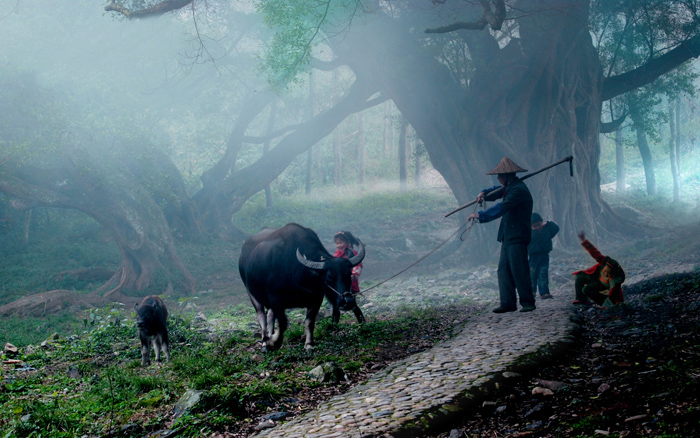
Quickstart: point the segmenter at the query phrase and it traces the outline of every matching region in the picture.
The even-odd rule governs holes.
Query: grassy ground
[[[421,350],[449,336],[455,325],[483,307],[459,293],[446,304],[417,300],[408,305],[394,290],[373,299],[373,307],[364,310],[370,321],[359,326],[352,315],[344,315],[339,325],[332,325],[327,317],[319,321],[316,330],[317,347],[311,355],[303,349],[303,311],[289,310],[290,326],[282,349],[261,356],[257,323],[237,273],[238,245],[224,242],[179,245],[179,254],[198,282],[198,293],[191,298],[164,297],[169,307],[172,363],[140,367],[140,352],[133,311],[117,304],[103,309],[84,309],[38,318],[3,318],[0,328],[0,340],[21,347],[18,356],[4,355],[0,389],[0,436],[55,437],[101,435],[128,423],[142,433],[174,427],[185,436],[199,436],[211,432],[247,437],[261,415],[275,411],[302,412],[312,408],[320,400],[344,389],[395,360]],[[417,243],[416,254],[427,250],[419,245],[434,243],[424,236],[452,226],[450,222],[434,225],[429,232],[421,231],[425,218],[454,207],[455,200],[442,189],[404,192],[345,193],[341,202],[319,194],[312,199],[293,199],[279,203],[267,210],[257,198],[236,216],[236,223],[247,232],[256,232],[260,225],[279,226],[292,220],[314,228],[330,249],[332,235],[339,229],[349,229],[367,240],[395,238],[400,224]],[[53,238],[43,235],[26,246],[17,240],[1,259],[5,291],[0,300],[5,303],[28,292],[62,287],[88,291],[92,285],[64,279],[59,286],[53,278],[56,272],[84,267],[100,247],[110,247],[98,239]],[[310,378],[306,373],[323,362],[338,364],[347,380],[322,384]],[[172,408],[187,389],[204,391],[197,408],[174,420]],[[118,255],[106,251],[96,258],[101,266],[115,266]],[[94,224],[86,223],[79,228],[84,235],[100,236]],[[418,282],[405,290],[416,292]],[[410,252],[406,247],[395,257]]]
[[[22,364],[3,364],[0,389],[0,436],[61,437],[100,435],[126,424],[133,424],[133,435],[174,427],[187,437],[216,433],[247,437],[262,415],[277,411],[297,413],[311,409],[322,399],[341,391],[392,361],[421,350],[449,336],[454,327],[482,308],[495,289],[493,266],[464,272],[441,267],[437,276],[435,267],[393,282],[368,299],[369,322],[361,327],[347,314],[336,327],[323,318],[317,326],[317,350],[311,355],[302,350],[302,312],[290,311],[291,323],[283,349],[261,356],[256,340],[257,324],[237,273],[238,244],[218,243],[180,245],[179,254],[198,281],[198,293],[190,298],[165,297],[170,310],[173,359],[169,364],[142,368],[132,311],[116,305],[102,309],[88,309],[40,318],[4,318],[0,327],[0,341],[11,342],[21,347],[19,356],[2,358],[21,360]],[[314,228],[329,249],[333,232],[347,228],[368,242],[373,264],[368,264],[364,280],[378,281],[425,254],[457,227],[456,222],[439,219],[435,212],[447,212],[456,206],[453,197],[440,188],[405,192],[347,192],[324,195],[283,201],[266,210],[260,196],[238,213],[234,221],[246,232],[294,221]],[[88,291],[92,285],[65,280],[58,286],[54,277],[57,272],[89,266],[115,267],[119,258],[100,237],[94,224],[84,223],[72,229],[73,217],[65,225],[69,238],[50,237],[33,240],[26,246],[19,240],[4,243],[0,264],[3,286],[0,304],[28,293],[61,287]],[[698,247],[691,238],[679,238],[653,248],[644,246],[650,264],[671,260],[679,250],[689,255]],[[635,208],[652,218],[672,208],[668,200],[608,196],[615,205],[633,202]],[[324,362],[339,364],[348,380],[322,384],[311,379],[306,372]],[[187,389],[204,390],[202,402],[191,412],[174,420],[172,408]],[[624,256],[631,264],[639,250],[632,242]]]
[[[261,355],[256,336],[247,328],[253,320],[251,309],[241,306],[221,311],[215,320],[206,321],[189,317],[170,317],[170,333],[173,360],[165,365],[155,364],[143,369],[133,321],[125,311],[115,309],[93,312],[83,323],[84,332],[66,338],[55,335],[40,346],[26,346],[17,357],[2,357],[22,361],[21,365],[3,364],[0,392],[0,436],[45,437],[72,437],[103,434],[118,426],[132,424],[144,433],[171,428],[181,429],[182,436],[200,436],[214,432],[229,432],[229,436],[247,436],[256,424],[253,420],[267,413],[279,411],[299,413],[312,408],[321,397],[340,392],[390,362],[426,348],[449,336],[455,318],[462,319],[478,307],[457,306],[419,310],[406,308],[374,318],[360,326],[346,315],[340,325],[331,324],[328,319],[321,320],[316,328],[317,348],[310,354],[303,347],[303,314],[299,311],[290,311],[291,326],[281,350]],[[183,417],[174,419],[171,413],[175,404],[187,389],[203,391],[200,403]],[[323,383],[314,380],[306,373],[323,363],[334,363],[342,369],[340,382]]]

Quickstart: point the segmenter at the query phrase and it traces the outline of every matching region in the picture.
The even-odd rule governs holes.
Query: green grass
[[[316,348],[312,353],[304,350],[303,329],[303,311],[289,311],[290,326],[281,349],[261,355],[258,340],[247,327],[254,319],[252,309],[238,306],[222,310],[217,317],[226,318],[226,326],[235,328],[233,335],[211,341],[193,319],[176,316],[170,318],[172,362],[162,365],[140,367],[140,349],[132,312],[116,307],[88,311],[84,320],[74,319],[75,327],[84,329],[75,336],[62,336],[51,341],[48,347],[24,346],[19,357],[36,371],[18,372],[4,367],[0,392],[0,436],[71,437],[86,435],[102,435],[115,426],[136,422],[149,432],[163,426],[163,412],[170,409],[188,388],[205,391],[201,403],[177,422],[184,436],[201,436],[201,430],[215,430],[236,421],[245,421],[251,408],[262,411],[284,397],[289,397],[306,388],[313,388],[324,385],[309,379],[305,373],[320,364],[333,361],[347,373],[360,370],[365,363],[374,360],[378,349],[392,345],[406,345],[409,336],[416,336],[435,324],[443,323],[445,309],[422,309],[404,308],[386,318],[374,318],[361,326],[345,315],[341,324],[332,324],[328,318],[319,321],[315,332]]]
[[[363,225],[379,221],[400,221],[423,212],[445,211],[456,206],[456,199],[449,193],[432,189],[414,189],[401,192],[391,191],[365,192],[346,189],[341,193],[333,193],[333,197],[322,194],[310,198],[299,196],[277,201],[271,208],[266,209],[264,196],[260,194],[249,200],[239,212],[234,215],[233,220],[240,228],[249,233],[255,233],[263,227],[280,227],[292,221],[313,229],[325,229],[331,224],[340,222],[345,223],[341,218],[352,218],[353,223],[358,224],[358,230],[362,229]]]

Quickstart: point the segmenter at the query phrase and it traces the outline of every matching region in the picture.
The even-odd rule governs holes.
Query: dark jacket
[[[502,216],[501,222],[499,227],[497,241],[508,244],[520,243],[529,244],[531,239],[531,216],[533,205],[533,201],[528,188],[519,178],[515,178],[506,188],[495,194],[485,196],[485,201],[491,201],[495,199],[503,198],[503,201],[484,211],[479,211],[479,222],[489,222]]]
[[[546,254],[552,251],[552,238],[556,236],[560,229],[556,223],[549,221],[540,230],[531,230],[531,241],[528,247],[528,254]]]

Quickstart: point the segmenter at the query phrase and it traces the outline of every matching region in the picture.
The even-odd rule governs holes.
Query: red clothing
[[[358,266],[353,267],[351,281],[351,291],[355,293],[360,292],[359,281],[359,276],[363,266],[361,262]],[[338,249],[332,256],[335,257],[348,258],[350,250],[353,256],[358,254],[358,252],[347,247],[344,252]]]
[[[621,286],[625,279],[625,274],[621,267],[613,260],[601,254],[599,250],[587,240],[583,240],[582,245],[596,261],[598,263],[588,268],[589,269],[574,272],[572,275],[583,274],[590,276],[591,280],[600,282],[601,270],[606,262],[611,262],[618,266],[609,282],[606,286],[610,286],[608,297],[613,304],[623,303],[624,299]]]

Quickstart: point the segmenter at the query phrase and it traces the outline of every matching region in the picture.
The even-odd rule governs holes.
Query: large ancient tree
[[[378,3],[362,22],[330,41],[336,54],[356,71],[372,76],[407,118],[425,144],[433,164],[444,176],[460,203],[469,202],[487,181],[482,175],[505,155],[533,171],[570,154],[575,157],[575,178],[568,178],[566,169],[561,168],[528,182],[535,197],[535,208],[565,226],[564,238],[573,241],[576,230],[581,228],[603,232],[625,232],[625,226],[601,198],[598,173],[600,125],[602,102],[645,85],[700,53],[692,15],[679,4],[669,10],[660,2],[619,2],[619,8],[639,8],[634,19],[663,18],[685,20],[684,32],[650,44],[645,62],[632,70],[615,76],[605,76],[590,33],[591,1],[585,0],[513,1],[481,1],[461,11],[464,21],[435,27],[439,16],[455,16],[448,13],[449,2],[430,10],[416,8],[416,2],[392,2],[389,10]],[[427,34],[415,31],[416,27],[430,27]],[[458,50],[466,54],[461,60],[457,55]]]
[[[445,177],[459,203],[470,201],[483,186],[492,183],[484,174],[505,154],[532,171],[570,154],[575,157],[575,178],[569,178],[567,169],[557,169],[528,182],[536,199],[536,210],[564,225],[563,239],[571,241],[579,228],[607,233],[621,233],[625,226],[600,196],[598,168],[602,102],[643,87],[699,53],[693,2],[653,0],[606,2],[603,14],[598,3],[587,0],[481,0],[473,2],[413,0],[364,2],[332,0],[312,3],[297,0],[284,2],[264,1],[259,3],[280,37],[270,45],[268,64],[279,87],[308,65],[327,70],[347,66],[354,72],[354,83],[332,107],[301,123],[278,129],[269,135],[255,137],[248,132],[251,124],[275,99],[275,93],[252,91],[230,131],[225,153],[202,177],[202,189],[188,200],[179,174],[167,157],[153,155],[151,161],[130,160],[128,154],[114,159],[110,172],[85,173],[90,153],[74,155],[82,163],[65,159],[37,176],[25,162],[4,161],[0,189],[24,200],[23,206],[55,206],[83,210],[111,231],[122,252],[121,268],[109,286],[143,291],[160,269],[192,290],[193,281],[172,250],[172,229],[177,226],[184,235],[231,233],[231,217],[247,199],[277,177],[299,154],[304,153],[353,113],[391,98],[422,140],[436,169]],[[591,22],[604,29],[606,20],[677,23],[677,32],[667,32],[636,49],[647,54],[625,71],[603,70],[596,44],[604,40],[604,30],[592,38]],[[149,7],[139,12],[127,9],[138,2],[111,2],[110,8],[130,18],[158,14],[195,4],[185,1],[146,2]],[[235,165],[243,144],[265,144],[274,138],[275,148],[250,166],[240,169]],[[325,60],[312,59],[317,36],[323,35]],[[228,3],[207,2],[207,6],[228,7]],[[216,9],[204,8],[204,13],[216,13]]]
[[[544,0],[481,0],[477,1],[437,0],[370,1],[334,0],[312,2],[268,0],[259,3],[280,38],[270,47],[268,61],[275,79],[291,77],[312,58],[314,43],[323,35],[323,44],[333,49],[334,64],[350,66],[359,81],[368,81],[368,87],[393,100],[423,141],[436,169],[445,177],[459,203],[467,203],[489,181],[484,175],[505,154],[532,171],[571,154],[575,157],[575,178],[567,178],[567,169],[557,169],[528,182],[536,199],[536,209],[565,226],[562,238],[573,243],[576,230],[581,228],[616,234],[630,229],[600,197],[598,169],[602,103],[642,87],[699,54],[695,1],[642,0],[638,1]],[[649,36],[620,51],[621,44],[630,44],[629,39],[608,37],[608,28],[623,33],[632,28],[649,28]],[[624,64],[628,71],[601,68],[601,42],[608,43],[606,63],[611,64],[622,52],[637,54]],[[242,192],[235,178],[228,178],[228,189],[218,198],[221,205],[236,206],[244,199],[234,195]],[[157,2],[158,7],[180,8],[181,2]],[[310,141],[294,148],[300,152],[313,145]]]

